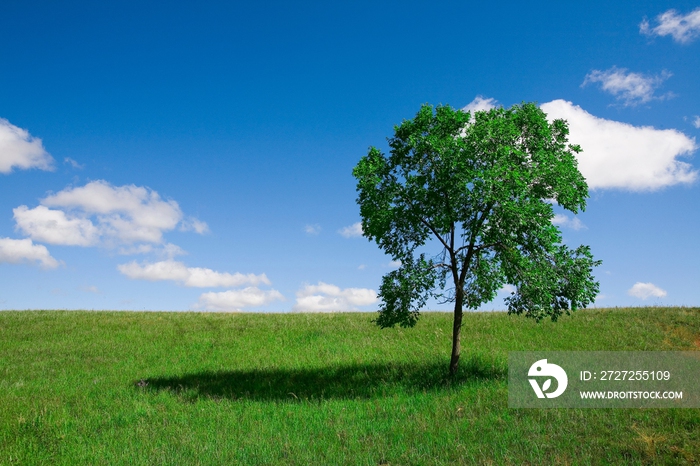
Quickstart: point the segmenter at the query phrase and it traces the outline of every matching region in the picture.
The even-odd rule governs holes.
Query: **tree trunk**
[[[451,376],[455,376],[457,369],[460,356],[460,336],[461,332],[463,309],[462,311],[463,299],[463,293],[461,289],[458,289],[455,298],[453,329],[452,350],[449,370]]]

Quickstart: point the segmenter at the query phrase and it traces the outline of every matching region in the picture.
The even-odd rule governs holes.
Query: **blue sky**
[[[603,263],[595,272],[601,284],[596,306],[700,305],[700,183],[697,139],[700,134],[700,4],[696,2],[635,1],[525,4],[518,2],[269,2],[264,4],[175,2],[25,2],[5,4],[0,24],[0,309],[81,309],[290,311],[343,309],[377,310],[376,292],[382,275],[395,267],[376,245],[357,235],[359,215],[352,169],[371,144],[385,150],[394,125],[413,117],[423,103],[473,109],[535,101],[551,116],[569,120],[572,142],[582,146],[579,164],[591,187],[587,211],[575,217],[562,211],[556,218],[568,245],[588,244]],[[503,309],[506,290],[484,309]]]

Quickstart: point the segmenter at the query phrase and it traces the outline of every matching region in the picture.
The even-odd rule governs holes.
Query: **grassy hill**
[[[380,329],[369,322],[375,314],[253,314],[45,311],[0,311],[0,464],[350,464],[354,465],[511,464],[697,464],[700,460],[700,409],[507,409],[507,353],[516,350],[700,350],[700,308],[637,308],[584,310],[553,324],[498,313],[465,314],[461,366],[457,379],[446,378],[450,350],[451,314],[426,312],[414,329]]]

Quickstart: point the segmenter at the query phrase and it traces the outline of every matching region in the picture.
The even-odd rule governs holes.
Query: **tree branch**
[[[474,252],[474,245],[473,239],[468,248],[467,254],[463,263],[461,271],[459,277],[459,283],[454,284],[460,288],[463,288],[464,280],[465,280],[467,271]]]
[[[474,246],[474,242],[487,216],[487,214],[491,209],[493,207],[493,203],[489,203],[484,210],[478,213],[482,215],[476,219],[476,227],[470,230],[471,232],[470,243],[461,247],[454,252],[457,254],[463,250]]]
[[[475,243],[479,232],[493,205],[493,203],[489,203],[484,210],[480,212],[481,216],[477,219],[476,223],[477,223],[476,227],[471,230],[470,240],[460,274],[458,283],[454,284],[462,289],[464,282],[472,257],[477,250],[475,248]]]
[[[503,242],[499,242],[501,241],[497,242],[475,246],[475,251],[479,251],[485,249],[496,246],[503,245]]]
[[[427,221],[422,218],[421,217],[420,221],[431,230],[434,234],[440,241],[443,245],[450,253],[452,256],[453,252],[453,248],[450,248],[450,247],[446,242],[438,233],[433,226],[428,223]]]

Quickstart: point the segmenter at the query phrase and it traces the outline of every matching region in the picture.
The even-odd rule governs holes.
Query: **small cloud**
[[[476,112],[477,111],[487,111],[496,107],[497,100],[491,98],[485,98],[479,94],[475,99],[464,107],[461,109],[464,111]]]
[[[52,269],[59,266],[59,261],[52,257],[46,247],[42,245],[34,244],[31,239],[22,239],[20,240],[8,238],[0,238],[0,263],[8,263],[12,264],[27,263],[33,263],[38,262],[43,269]]]
[[[309,224],[305,225],[304,230],[307,234],[312,235],[317,235],[319,234],[321,230],[321,226],[318,224]]]
[[[296,293],[297,299],[292,311],[301,312],[326,312],[353,311],[357,310],[355,306],[363,306],[373,304],[379,300],[377,294],[373,289],[359,288],[350,288],[342,289],[334,285],[320,282],[316,285],[306,285]]]
[[[625,106],[633,106],[655,100],[661,100],[672,96],[670,94],[659,96],[654,95],[656,89],[660,87],[665,80],[672,76],[671,72],[663,71],[659,76],[649,76],[639,73],[629,72],[624,68],[613,67],[604,71],[594,70],[586,76],[581,86],[583,87],[590,83],[600,83],[602,90],[611,94],[618,100],[623,101]]]
[[[505,293],[509,294],[514,293],[518,290],[517,289],[515,286],[509,284],[505,284],[497,291],[500,293]]]
[[[198,304],[195,307],[203,309],[223,311],[235,310],[239,310],[244,307],[257,307],[265,305],[277,300],[284,301],[284,297],[278,290],[261,290],[256,287],[248,287],[240,290],[230,290],[223,292],[212,292],[204,293],[200,296]]]
[[[400,260],[391,260],[387,265],[387,267],[393,268],[397,268],[401,267],[402,263]]]
[[[655,297],[659,298],[667,296],[667,292],[664,290],[651,283],[647,283],[637,282],[628,291],[628,295],[639,298],[644,300],[650,297]]]
[[[363,235],[362,225],[361,222],[357,222],[352,225],[342,228],[337,232],[346,238],[359,237]]]
[[[364,270],[366,267],[366,265],[364,264],[362,264],[358,266],[358,270]]]
[[[693,126],[698,129],[700,129],[700,116],[695,116],[694,120],[693,121]]]
[[[64,158],[64,164],[69,164],[72,168],[77,169],[81,169],[85,168],[85,165],[82,165],[73,159],[69,157],[65,157],[67,158]]]
[[[700,8],[698,8],[685,15],[681,15],[674,9],[669,10],[659,15],[656,19],[658,23],[654,28],[650,27],[649,21],[645,18],[640,24],[640,33],[649,36],[664,36],[671,35],[676,42],[683,44],[689,43],[700,35]]]
[[[210,232],[208,225],[204,222],[197,219],[198,218],[190,217],[181,222],[180,231],[194,231],[199,234],[204,234]]]
[[[0,118],[0,173],[9,174],[14,168],[23,169],[28,169],[35,168],[48,171],[54,170],[53,166],[54,160],[51,156],[45,149],[40,138],[35,138],[26,130],[13,125],[6,119]]]
[[[569,218],[568,216],[561,214],[556,214],[552,220],[552,224],[558,225],[565,228],[569,228],[578,231],[578,230],[587,228],[577,217]]]

